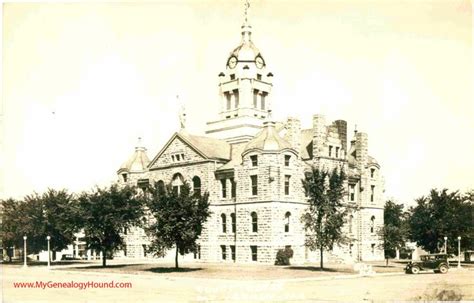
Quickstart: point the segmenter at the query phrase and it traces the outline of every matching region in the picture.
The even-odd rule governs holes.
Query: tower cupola
[[[227,58],[225,69],[219,75],[219,120],[208,122],[208,129],[205,133],[217,138],[226,140],[231,143],[245,142],[249,140],[257,133],[271,108],[269,96],[272,88],[273,74],[267,70],[267,65],[261,53],[252,40],[252,28],[248,20],[248,10],[250,6],[248,0],[245,5],[244,20],[241,30],[241,40],[238,46],[233,49]]]

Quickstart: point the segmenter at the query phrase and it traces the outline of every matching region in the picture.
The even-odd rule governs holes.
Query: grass
[[[68,267],[67,270],[90,271],[128,274],[153,275],[162,275],[168,277],[182,277],[201,278],[220,279],[243,280],[259,280],[282,279],[305,278],[340,275],[355,274],[351,267],[346,265],[330,264],[323,270],[319,267],[311,265],[305,266],[282,266],[226,263],[183,263],[181,268],[175,269],[174,264],[168,263],[151,263],[149,264],[115,264],[109,265],[105,268],[97,265],[77,267]]]

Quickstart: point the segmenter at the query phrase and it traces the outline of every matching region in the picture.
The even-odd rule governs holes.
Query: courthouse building
[[[325,258],[335,261],[354,261],[379,260],[384,258],[376,230],[383,225],[383,180],[378,162],[369,155],[367,134],[360,132],[348,134],[346,120],[327,121],[322,114],[314,114],[311,128],[303,129],[298,118],[290,117],[283,121],[275,121],[271,114],[272,74],[271,67],[252,39],[252,29],[246,20],[242,26],[240,43],[230,52],[223,71],[219,75],[219,84],[216,90],[220,97],[215,105],[216,119],[208,122],[205,134],[194,134],[192,130],[185,127],[184,114],[181,118],[181,127],[150,161],[143,146],[137,146],[134,153],[118,170],[119,183],[124,184],[136,184],[140,186],[156,182],[169,183],[178,188],[185,182],[189,183],[195,191],[209,193],[211,215],[206,223],[199,241],[199,251],[194,257],[202,261],[217,262],[246,262],[273,263],[278,250],[289,246],[294,250],[293,264],[319,260],[319,252],[313,252],[304,246],[305,232],[301,217],[308,205],[302,181],[305,175],[314,166],[326,169],[343,168],[348,175],[345,205],[350,209],[344,231],[353,241],[325,253]],[[143,230],[134,228],[125,233],[126,247],[120,255],[137,259],[146,256],[146,248],[149,242]]]

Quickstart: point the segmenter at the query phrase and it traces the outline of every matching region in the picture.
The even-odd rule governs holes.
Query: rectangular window
[[[257,80],[262,80],[262,75],[261,74],[257,74]]]
[[[201,247],[202,246],[198,245],[197,244],[196,251],[194,251],[194,259],[201,259]]]
[[[122,173],[123,182],[127,182],[127,175],[125,172],[123,175]]]
[[[255,196],[258,194],[258,189],[257,184],[258,182],[257,175],[253,175],[252,177],[251,175],[251,187],[252,195]]]
[[[256,108],[257,108],[258,94],[258,90],[254,89],[253,92],[253,107]]]
[[[236,109],[238,107],[239,103],[239,92],[236,88],[234,91],[233,89],[233,93],[235,102]]]
[[[231,252],[231,258],[234,262],[236,258],[236,250],[234,245],[232,245],[230,246]]]
[[[235,233],[236,231],[236,217],[234,213],[232,213],[231,216],[231,225],[232,233]]]
[[[370,171],[370,174],[371,178],[374,178],[375,171],[376,170],[372,168]]]
[[[231,197],[234,198],[236,197],[236,183],[233,178],[230,179],[231,183]]]
[[[235,74],[230,74],[230,80],[235,80]]]
[[[290,191],[290,177],[292,176],[288,175],[285,175],[285,180],[284,187],[285,195],[289,195]]]
[[[373,256],[375,253],[375,244],[371,244],[371,250]]]
[[[337,158],[339,158],[339,151],[340,147],[336,147],[335,156]]]
[[[290,155],[285,155],[285,158],[284,165],[288,167],[290,165],[290,161],[291,157]]]
[[[333,146],[330,145],[329,148],[329,157],[332,157],[332,150]]]
[[[355,245],[351,244],[349,246],[349,253],[352,257],[353,251],[353,246]]]
[[[258,257],[257,259],[257,246],[250,246],[251,250],[251,255],[252,261],[257,261]]]
[[[350,184],[349,187],[349,200],[351,201],[355,201],[355,184]]]
[[[226,109],[229,110],[231,109],[231,94],[228,92],[225,93],[226,101]]]
[[[226,188],[226,179],[222,179],[220,180],[221,184],[221,190],[222,198],[226,198],[227,193]]]
[[[258,166],[258,157],[257,155],[254,155],[250,156],[250,158],[252,163],[252,167],[254,167]]]
[[[225,245],[221,245],[222,260],[226,260],[226,247]]]
[[[374,200],[374,196],[375,186],[373,185],[371,185],[371,199],[370,197],[371,201],[372,203]]]
[[[149,187],[149,179],[139,179],[137,182],[137,187],[141,189],[144,193]]]
[[[261,96],[261,110],[265,110],[266,106],[265,101],[266,94],[264,93],[262,93]]]

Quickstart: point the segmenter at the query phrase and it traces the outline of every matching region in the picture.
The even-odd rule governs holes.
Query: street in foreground
[[[322,276],[316,272],[313,278],[279,279],[276,275],[273,280],[252,280],[250,274],[248,280],[213,279],[180,277],[165,274],[147,275],[100,272],[89,270],[82,271],[62,270],[48,270],[42,266],[29,267],[25,269],[18,266],[2,266],[3,302],[115,302],[122,301],[147,302],[161,302],[254,301],[302,301],[327,300],[350,301],[373,300],[377,301],[392,300],[438,300],[442,297],[454,300],[474,300],[474,270],[452,270],[446,274],[422,273],[418,275],[392,274],[379,274],[369,277],[356,277],[349,275]],[[123,287],[131,281],[131,288],[48,288],[15,288],[13,283],[24,282],[35,282],[42,281],[51,285],[56,282],[94,283],[117,282]]]

